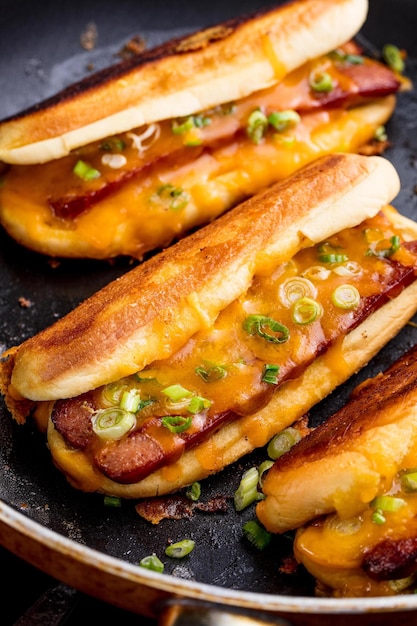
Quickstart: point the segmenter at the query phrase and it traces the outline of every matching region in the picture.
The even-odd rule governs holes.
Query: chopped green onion
[[[109,495],[105,495],[104,498],[104,506],[108,507],[119,508],[120,508],[122,504],[121,499],[120,497],[111,496]]]
[[[166,548],[165,553],[168,557],[180,559],[186,556],[191,553],[195,546],[195,542],[190,539],[185,539],[178,542],[171,544]]]
[[[385,523],[386,521],[386,519],[384,515],[383,514],[382,510],[378,509],[372,514],[371,518],[372,522],[376,524],[377,525],[381,525]]]
[[[164,427],[165,427],[173,433],[182,433],[190,427],[192,423],[192,417],[188,416],[189,417],[179,416],[164,416],[161,420]]]
[[[156,555],[152,553],[152,555],[144,557],[139,563],[140,566],[147,569],[161,573],[163,573],[164,569],[164,565]]]
[[[362,273],[362,269],[360,265],[353,261],[347,261],[347,262],[332,269],[334,273],[340,276],[350,276],[348,277],[358,276]]]
[[[275,385],[278,384],[279,376],[280,366],[275,364],[265,364],[264,366],[261,380],[266,383]]]
[[[120,401],[120,408],[130,412],[135,413],[139,410],[141,402],[139,390],[133,388],[123,392]]]
[[[360,55],[346,53],[342,50],[338,49],[333,51],[329,54],[329,57],[339,62],[348,63],[354,65],[360,65],[364,63],[364,57]]]
[[[246,131],[248,136],[255,144],[259,144],[262,140],[266,132],[268,125],[268,120],[266,116],[260,109],[257,109],[251,113],[248,119],[247,127]]]
[[[329,243],[325,242],[318,247],[318,251],[319,255],[318,257],[320,262],[327,263],[342,263],[348,261],[348,257],[346,254],[339,252],[340,249],[333,246]]]
[[[245,536],[251,544],[255,546],[257,549],[262,550],[266,548],[271,542],[272,538],[272,534],[270,533],[257,522],[253,520],[250,520],[243,525],[243,531]]]
[[[336,533],[344,535],[351,535],[356,533],[361,528],[362,524],[362,519],[358,516],[351,517],[346,519],[340,519],[338,515],[334,514],[326,518],[326,526]]]
[[[120,152],[124,150],[126,144],[123,140],[117,137],[111,137],[103,141],[100,145],[100,149],[104,151],[108,151],[113,152],[115,151]]]
[[[324,267],[320,265],[311,266],[311,267],[304,271],[304,275],[309,279],[317,281],[323,281],[327,279],[331,274],[331,270]]]
[[[226,376],[227,373],[225,368],[219,365],[215,365],[207,368],[199,367],[195,368],[195,372],[203,381],[208,383],[216,381],[221,379]]]
[[[275,460],[287,452],[301,439],[301,435],[299,431],[292,427],[288,427],[281,432],[274,436],[269,443],[267,447],[267,453],[269,457],[273,460]]]
[[[262,489],[263,485],[263,477],[266,472],[273,466],[273,461],[271,460],[266,460],[259,465],[258,470],[259,480],[258,478],[259,485]]]
[[[206,409],[210,407],[212,403],[211,401],[203,397],[199,396],[194,396],[190,401],[187,407],[187,409],[190,413],[195,414],[199,413]]]
[[[381,125],[375,130],[374,137],[375,139],[382,142],[387,141],[388,137],[385,126]]]
[[[269,123],[276,131],[281,132],[285,131],[290,127],[297,125],[300,121],[301,118],[297,112],[293,110],[283,110],[285,111],[274,112],[269,115],[267,119]]]
[[[260,315],[250,315],[243,321],[243,329],[251,335],[257,334],[266,340],[273,343],[283,343],[289,340],[289,331],[287,327],[275,320],[266,316]]]
[[[82,160],[78,160],[73,169],[73,173],[80,178],[85,181],[89,181],[97,178],[101,176],[101,173],[96,169],[90,166]]]
[[[179,384],[174,384],[170,386],[163,389],[161,393],[162,393],[175,402],[180,401],[186,398],[190,398],[193,396],[193,392],[188,390]]]
[[[234,503],[236,511],[241,511],[260,498],[258,490],[259,474],[256,467],[253,467],[246,471],[245,471],[238,487],[234,495]]]
[[[401,241],[399,235],[394,235],[388,239],[382,239],[377,242],[373,242],[370,246],[367,251],[367,256],[376,256],[382,258],[386,258],[391,256],[400,249]]]
[[[300,325],[305,325],[311,323],[319,318],[322,314],[323,310],[321,305],[316,301],[312,299],[307,297],[303,297],[295,302],[292,312],[292,318],[294,322]]]
[[[405,64],[401,52],[398,47],[392,44],[387,44],[383,46],[382,55],[384,60],[391,69],[399,73],[403,73],[405,68]]]
[[[329,73],[314,70],[310,73],[309,80],[309,84],[312,90],[319,93],[327,93],[332,91],[334,87],[333,81]]]
[[[199,482],[193,482],[191,486],[186,490],[186,497],[191,500],[194,501],[198,501],[201,495],[201,486]]]
[[[417,470],[416,468],[408,470],[400,476],[400,480],[402,489],[407,492],[411,493],[413,492],[417,492]]]
[[[346,309],[352,309],[357,307],[360,303],[360,294],[358,290],[355,286],[348,284],[342,284],[335,288],[332,294],[332,300],[333,304],[339,308]]]
[[[279,298],[282,304],[287,307],[291,307],[296,301],[304,297],[308,297],[315,298],[317,294],[317,288],[308,278],[296,276],[297,277],[290,277],[284,280],[279,287]]]
[[[156,192],[156,194],[153,194],[150,199],[153,203],[161,205],[162,208],[178,211],[184,208],[190,202],[190,195],[180,187],[176,187],[173,185],[168,183],[159,187]]]
[[[125,381],[118,381],[107,384],[103,387],[102,392],[102,396],[104,401],[109,404],[115,405],[119,405],[122,394],[126,391],[127,385]]]
[[[386,495],[376,496],[371,502],[370,505],[371,507],[384,512],[394,512],[398,510],[406,504],[405,500],[394,496]]]
[[[195,127],[194,120],[193,116],[189,116],[186,120],[181,123],[177,121],[173,121],[172,124],[172,132],[177,135],[186,133]]]
[[[136,420],[134,413],[116,407],[97,411],[92,418],[92,423],[93,431],[101,438],[106,439],[117,440],[121,438],[134,427]]]

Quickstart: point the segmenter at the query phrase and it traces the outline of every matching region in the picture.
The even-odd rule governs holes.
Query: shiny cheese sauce
[[[401,239],[382,213],[357,227],[345,230],[322,243],[300,251],[291,262],[274,268],[270,273],[255,276],[249,290],[220,313],[213,326],[198,332],[177,352],[168,359],[154,362],[144,370],[94,391],[95,412],[91,417],[93,423],[109,410],[123,406],[124,396],[135,396],[138,405],[126,411],[135,413],[132,425],[119,437],[127,437],[134,432],[141,431],[160,444],[169,459],[178,458],[185,448],[196,444],[224,424],[253,413],[266,405],[271,397],[284,383],[291,384],[318,355],[337,345],[342,337],[369,315],[376,299],[380,306],[395,288],[396,295],[408,282],[415,280],[416,255],[401,245]],[[94,456],[101,447],[113,445],[106,437],[106,422],[95,434],[88,453]],[[59,432],[59,415],[55,426]]]
[[[298,531],[295,538],[294,551],[297,559],[305,565],[312,575],[316,577],[324,593],[337,597],[350,597],[392,595],[406,591],[413,592],[416,582],[414,577],[397,580],[377,580],[370,577],[361,567],[365,551],[386,539],[398,540],[417,536],[417,491],[409,492],[401,488],[398,475],[389,494],[401,500],[401,504],[397,510],[389,511],[378,510],[376,502],[372,501],[361,514],[351,518],[341,520],[337,515],[328,516]],[[407,460],[417,460],[417,449],[415,445]]]
[[[253,95],[236,104],[231,103],[193,117],[191,127],[188,120],[169,120],[95,143],[75,151],[67,157],[41,165],[12,166],[4,177],[0,191],[0,210],[5,227],[19,240],[27,240],[42,251],[42,240],[57,254],[73,256],[84,255],[99,258],[125,254],[140,258],[145,252],[167,244],[177,235],[211,220],[249,196],[292,173],[321,155],[336,151],[353,152],[373,138],[378,122],[343,104],[328,108],[320,106],[322,95],[313,93],[308,78],[317,69],[330,75],[337,89],[354,96],[359,88],[341,66],[326,56],[293,72],[275,87]],[[295,110],[306,106],[298,122],[278,130],[270,125],[259,143],[248,135],[248,121],[253,111]],[[74,173],[80,161],[86,169],[81,175]]]

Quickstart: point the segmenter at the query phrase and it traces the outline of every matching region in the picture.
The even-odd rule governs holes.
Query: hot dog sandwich
[[[244,202],[212,223],[142,263],[92,296],[63,318],[6,354],[1,367],[1,389],[11,412],[20,423],[32,412],[46,432],[53,460],[75,487],[134,499],[172,492],[218,471],[268,441],[365,364],[417,311],[417,226],[388,204],[400,187],[395,168],[384,158],[342,154],[323,157],[270,189]]]
[[[294,546],[295,557],[316,577],[318,593],[339,596],[361,596],[392,595],[414,589],[417,571],[417,349],[416,346],[385,371],[359,385],[348,403],[277,461],[266,478],[264,486],[266,500],[257,505],[258,517],[272,533],[297,528]]]
[[[401,78],[380,62],[364,57],[351,41],[367,17],[367,0],[297,0],[245,19],[240,18],[173,41],[90,76],[52,98],[0,123],[0,160],[8,165],[0,187],[0,223],[20,244],[50,256],[105,259],[125,254],[140,260],[146,252],[165,246],[186,232],[212,220],[237,203],[282,178],[321,155],[333,152],[356,152],[374,137],[376,130],[391,117]]]

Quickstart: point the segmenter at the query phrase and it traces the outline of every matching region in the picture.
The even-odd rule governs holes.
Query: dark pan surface
[[[165,563],[165,572],[186,579],[230,589],[291,596],[313,596],[312,580],[302,573],[292,576],[280,573],[279,568],[285,556],[291,553],[291,536],[276,538],[270,550],[258,553],[242,539],[242,524],[255,516],[252,508],[238,514],[233,510],[233,494],[245,469],[267,457],[264,451],[259,451],[203,483],[203,502],[220,493],[228,498],[227,513],[196,513],[191,520],[166,521],[154,527],[141,519],[134,510],[134,502],[124,502],[122,508],[104,508],[102,496],[77,492],[68,485],[62,475],[54,469],[43,438],[31,425],[18,428],[0,403],[0,499],[23,516],[71,540],[131,564],[137,564],[142,557],[155,552]],[[131,36],[143,33],[151,44],[173,35],[274,4],[254,1],[204,3],[121,0],[117,3],[97,0],[74,4],[70,1],[34,3],[27,1],[8,0],[2,3],[2,36],[0,40],[0,118],[14,113],[88,73],[89,63],[97,69],[115,61],[115,54]],[[0,349],[19,343],[74,308],[80,301],[129,268],[126,260],[111,264],[96,262],[64,261],[55,267],[45,258],[19,247],[0,231]],[[394,204],[403,213],[417,220],[417,109],[416,92],[401,94],[395,116],[387,127],[392,146],[385,155],[399,170],[403,188]],[[417,45],[415,34],[417,7],[414,0],[370,0],[370,15],[361,35],[377,51],[388,41],[408,50],[407,73],[417,84]],[[311,412],[312,422],[317,423],[339,407],[358,381],[383,369],[417,341],[417,328],[409,324],[364,370]],[[176,541],[185,537],[194,538],[197,547],[189,558],[179,563],[164,557],[164,549],[169,539]],[[94,51],[84,51],[80,44],[80,35],[91,21],[96,24],[99,37]],[[20,306],[20,297],[30,302],[28,307]]]

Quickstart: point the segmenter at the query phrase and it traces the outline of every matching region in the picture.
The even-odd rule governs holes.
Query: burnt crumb
[[[136,512],[147,521],[153,524],[157,524],[164,519],[172,519],[176,520],[185,519],[189,519],[193,516],[195,511],[210,513],[226,512],[227,508],[227,498],[221,495],[213,497],[207,503],[197,502],[193,502],[181,495],[175,495],[171,496],[167,496],[151,498],[140,501],[135,507]]]
[[[18,300],[19,306],[23,308],[30,308],[32,305],[33,307],[33,302],[30,300],[22,296],[18,298]]]
[[[122,59],[129,59],[138,55],[142,53],[146,48],[146,41],[142,36],[138,35],[131,38],[116,55]]]
[[[295,558],[294,555],[290,555],[283,558],[282,563],[279,568],[280,573],[285,574],[295,574],[297,571],[298,567],[298,563]]]
[[[96,24],[93,21],[86,26],[84,30],[81,34],[80,39],[81,46],[86,50],[92,50],[95,48],[98,38],[98,32]]]
[[[367,144],[363,146],[359,149],[358,153],[365,156],[378,156],[383,154],[387,149],[391,147],[392,144],[387,140],[379,141],[381,140],[373,140]]]

